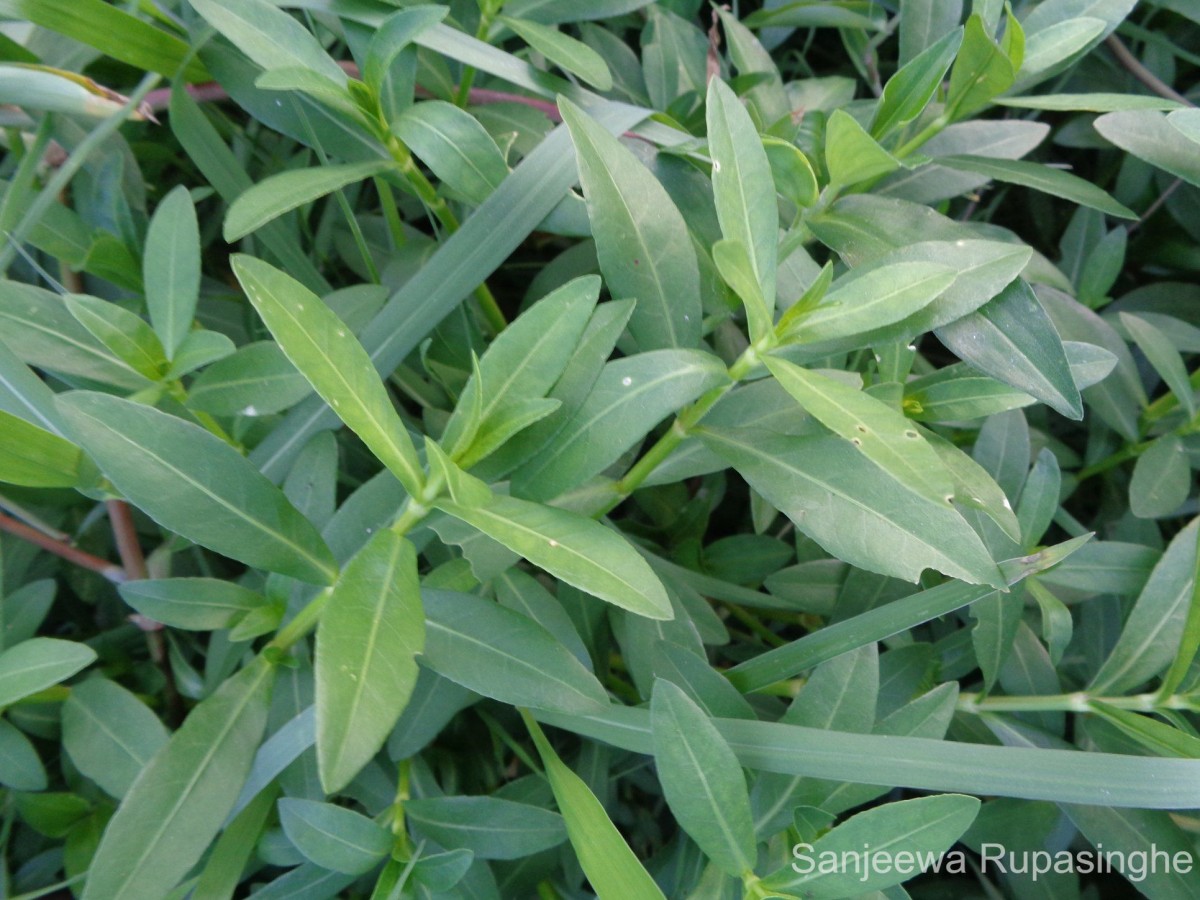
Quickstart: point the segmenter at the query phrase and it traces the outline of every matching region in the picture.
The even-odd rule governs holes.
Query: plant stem
[[[65,542],[53,538],[23,523],[0,512],[0,529],[17,537],[34,544],[49,552],[81,567],[96,572],[113,583],[121,583],[127,580],[126,572],[121,567],[106,560],[77,549]]]

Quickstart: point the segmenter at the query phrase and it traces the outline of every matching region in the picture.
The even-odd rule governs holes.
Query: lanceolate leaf
[[[337,573],[333,558],[313,526],[287,500],[284,495],[234,449],[204,429],[148,407],[108,395],[88,392],[76,392],[60,397],[59,406],[76,437],[106,475],[128,499],[169,530],[235,559],[315,583],[330,583]]]
[[[91,866],[83,896],[89,900],[103,900],[114,897],[155,900],[174,887],[201,856],[233,806],[264,730],[275,669],[260,658],[224,683],[213,695],[199,705],[142,773],[107,826]]]
[[[318,628],[315,659],[317,727],[317,754],[322,783],[329,794],[340,790],[379,751],[407,702],[418,675],[415,657],[424,646],[424,621],[420,600],[416,554],[410,542],[386,529],[379,532],[347,565],[333,587]]]
[[[73,487],[80,481],[80,469],[83,459],[80,449],[63,438],[0,409],[0,482],[35,487]]]
[[[487,505],[467,507],[444,500],[437,503],[438,508],[478,529],[563,581],[617,606],[654,619],[670,619],[674,615],[665,590],[646,562],[622,536],[595,521],[562,509],[497,495]]]
[[[352,428],[413,496],[419,493],[423,479],[415,448],[366,352],[337,316],[317,297],[289,276],[262,261],[241,254],[233,259],[234,270],[253,305],[272,331],[286,355],[341,418]]]
[[[1003,585],[1003,579],[978,537],[952,507],[926,499],[902,486],[864,456],[857,448],[839,438],[793,438],[767,433],[705,431],[701,435],[708,446],[730,461],[755,489],[787,515],[803,531],[840,559],[874,571],[916,582],[924,568],[933,568],[972,583]]]
[[[199,294],[201,269],[199,227],[191,198],[185,187],[181,186],[171,191],[158,206],[147,233],[144,261],[144,276],[147,304],[151,321],[168,358],[172,359],[191,327]]]
[[[700,336],[702,316],[698,266],[686,222],[660,182],[604,128],[566,99],[559,102],[562,114],[571,131],[601,267],[613,296],[620,298],[632,297],[637,300],[629,327],[642,350],[652,350],[667,347],[695,348]]]
[[[95,651],[83,644],[59,639],[36,637],[22,642],[0,653],[0,709],[70,677],[96,659]]]

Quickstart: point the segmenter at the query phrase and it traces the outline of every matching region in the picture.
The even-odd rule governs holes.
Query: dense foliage
[[[837,0],[711,8],[697,0],[142,0],[0,0],[0,801],[0,898],[70,891],[85,898],[453,898],[1096,897],[1131,889],[1167,900],[1200,896],[1200,708],[1196,390],[1200,385],[1200,116],[1187,94],[1200,62],[1200,6],[1190,0]]]

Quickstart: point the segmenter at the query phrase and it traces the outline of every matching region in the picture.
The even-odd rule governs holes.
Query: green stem
[[[316,627],[322,613],[332,594],[332,587],[327,587],[322,590],[287,623],[277,633],[275,637],[266,647],[266,651],[274,651],[278,654],[286,653],[296,643]]]
[[[380,200],[381,208],[391,236],[393,250],[398,249],[408,241],[403,229],[403,223],[390,185],[381,176],[376,176],[372,179]]]
[[[925,143],[944,129],[949,123],[949,118],[945,112],[934,119],[913,137],[898,148],[893,155],[899,159],[905,158],[919,148]]]

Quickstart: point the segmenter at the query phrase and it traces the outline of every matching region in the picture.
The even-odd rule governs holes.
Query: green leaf
[[[522,38],[528,45],[564,70],[576,75],[599,91],[604,92],[611,90],[613,85],[611,74],[603,58],[595,51],[582,42],[560,32],[556,28],[509,16],[500,16],[498,20]]]
[[[925,568],[932,568],[968,582],[1002,585],[1004,580],[978,537],[948,504],[934,502],[908,490],[842,438],[822,437],[797,438],[748,431],[719,432],[702,429],[701,436],[708,446],[730,461],[755,489],[830,553],[856,566],[916,582]]]
[[[419,494],[424,479],[414,446],[365,350],[334,313],[314,294],[286,274],[264,262],[243,254],[232,257],[234,271],[251,301],[289,359],[333,409],[414,496]]]
[[[1148,360],[1170,389],[1185,411],[1189,420],[1195,417],[1196,411],[1194,393],[1187,370],[1182,358],[1167,334],[1143,318],[1130,313],[1120,312],[1120,322],[1129,333]]]
[[[151,322],[168,359],[174,359],[176,352],[191,329],[200,289],[201,267],[199,227],[194,206],[186,186],[180,185],[167,194],[159,204],[149,224],[143,258],[143,273],[147,306]]]
[[[819,864],[822,859],[856,859],[868,845],[872,854],[890,853],[893,859],[902,852],[920,858],[935,858],[952,846],[971,824],[980,809],[980,801],[975,797],[948,794],[890,803],[858,814],[839,825],[810,845],[799,845],[805,852],[788,865],[762,882],[768,890],[796,891],[813,900],[828,900],[894,886],[908,879],[913,873],[900,866],[871,866],[869,858],[860,864],[838,867],[832,872]]]
[[[1170,122],[1169,117],[1155,110],[1138,109],[1108,113],[1095,119],[1094,126],[1102,136],[1122,149],[1194,185],[1200,186],[1200,160],[1196,152],[1196,143]]]
[[[0,653],[0,709],[28,696],[67,679],[92,663],[96,658],[95,651],[83,644],[54,638],[36,637],[12,646]]]
[[[537,499],[550,499],[603,471],[645,436],[661,420],[709,390],[728,382],[726,366],[715,356],[702,351],[681,349],[655,351],[622,358],[606,364],[588,397],[551,443],[513,475],[513,492]]]
[[[986,515],[1012,540],[1019,542],[1022,534],[1019,523],[1008,498],[986,470],[951,442],[929,430],[921,429],[924,437],[937,454],[943,466],[949,473],[954,485],[954,502],[957,507],[981,510]]]
[[[899,54],[901,64],[906,64],[935,43],[942,36],[954,30],[962,19],[962,0],[907,0],[904,11],[899,23]]]
[[[440,180],[475,204],[482,203],[499,185],[509,172],[504,156],[491,136],[471,114],[449,103],[431,100],[411,105],[391,125],[392,132],[427,165]]]
[[[664,895],[640,863],[608,816],[603,806],[584,781],[562,762],[537,724],[526,712],[522,714],[541,758],[556,801],[563,816],[570,841],[585,875],[599,897],[629,900],[665,900]]]
[[[63,746],[80,772],[92,780],[113,797],[120,799],[168,740],[168,732],[155,714],[131,693],[116,683],[102,678],[93,678],[74,686],[62,710]]]
[[[67,440],[0,409],[0,482],[33,487],[74,487],[80,482],[80,468],[84,460],[80,449]]]
[[[773,305],[775,293],[779,223],[773,176],[762,142],[752,120],[736,95],[719,77],[708,82],[707,117],[709,150],[712,160],[712,181],[718,219],[723,237],[741,242],[749,252],[754,273],[768,302]]]
[[[322,785],[330,795],[341,790],[380,749],[408,701],[417,677],[416,655],[424,648],[424,619],[421,606],[415,549],[407,540],[386,529],[376,534],[349,562],[334,585],[317,629],[315,661],[317,736],[317,756]]]
[[[1091,700],[1088,705],[1093,711],[1134,739],[1158,756],[1200,759],[1200,738],[1187,732],[1147,716],[1113,706],[1098,700]]]
[[[118,586],[122,598],[142,615],[175,628],[206,631],[231,627],[238,619],[266,602],[260,594],[234,583],[213,578],[192,578],[146,579],[129,581]]]
[[[826,168],[829,173],[830,183],[836,190],[885,175],[899,167],[900,163],[871,137],[855,119],[843,110],[837,110],[828,118],[824,151]]]
[[[565,510],[497,494],[487,506],[467,507],[443,500],[436,502],[438,508],[471,525],[561,580],[621,608],[654,619],[670,619],[674,614],[664,589],[645,561],[620,534],[593,520]]]
[[[937,335],[946,346],[975,368],[1019,390],[1034,396],[1068,418],[1081,419],[1083,415],[1082,400],[1071,372],[1065,349],[1054,325],[1027,282],[1017,280],[977,311],[939,329]]]
[[[1017,76],[1021,86],[1025,86],[1043,78],[1045,73],[1074,56],[1101,36],[1108,29],[1105,20],[1087,16],[1080,16],[1056,23],[1046,28],[1030,31],[1022,61]]]
[[[1156,439],[1137,459],[1129,486],[1129,498],[1130,510],[1136,517],[1150,519],[1167,517],[1177,511],[1187,499],[1192,487],[1192,475],[1186,448],[1178,436],[1170,433]]]
[[[794,144],[771,136],[763,136],[762,141],[771,168],[777,191],[800,208],[810,207],[816,204],[819,197],[819,189],[817,177],[807,156]]]
[[[346,186],[379,174],[394,166],[390,160],[368,160],[362,162],[285,171],[262,180],[240,194],[229,207],[223,226],[223,238],[231,244],[285,214]]]
[[[217,833],[236,800],[264,730],[275,669],[260,658],[229,679],[192,711],[181,727],[137,778],[106,828],[89,871],[83,897],[90,900],[115,897],[156,900],[177,884],[198,860]]]
[[[870,136],[880,141],[897,129],[916,119],[924,110],[941,84],[963,41],[963,30],[955,27],[900,68],[887,82],[871,123]]]
[[[74,318],[57,295],[33,286],[5,280],[0,282],[0,324],[6,344],[24,363],[51,371],[134,390],[146,387],[150,383],[145,376],[114,355]]]
[[[221,359],[209,366],[192,382],[188,392],[187,407],[219,415],[266,416],[290,407],[311,394],[311,386],[289,361],[279,346],[271,340],[243,345],[234,353]]]
[[[1167,668],[1176,654],[1192,600],[1196,565],[1198,520],[1193,520],[1187,527],[1177,533],[1151,573],[1126,620],[1120,636],[1089,686],[1088,692],[1098,696],[1113,695],[1135,689]]]
[[[266,0],[193,0],[192,7],[219,32],[259,66],[266,70],[291,68],[308,69],[344,87],[349,82],[346,74],[325,51],[314,36],[295,19]]]
[[[752,342],[762,340],[771,334],[773,317],[770,305],[762,293],[762,289],[755,274],[748,250],[742,242],[730,239],[722,239],[712,246],[713,260],[721,277],[741,299],[747,314],[749,334]]]
[[[447,6],[419,5],[400,10],[387,17],[371,39],[367,49],[366,61],[363,70],[364,81],[375,91],[379,92],[395,59],[412,41],[419,33],[445,19],[449,12]]]
[[[963,171],[976,173],[998,181],[1025,186],[1120,218],[1137,219],[1138,215],[1114,199],[1107,192],[1086,180],[1063,170],[1032,162],[965,155],[938,156],[936,164]]]
[[[611,293],[616,297],[632,297],[638,300],[629,324],[631,334],[643,351],[669,347],[693,348],[699,343],[703,313],[700,302],[699,269],[686,222],[662,184],[609,132],[576,106],[562,98],[560,108],[575,145],[581,179],[600,265]]]
[[[128,499],[169,530],[234,559],[315,583],[330,583],[337,575],[331,554],[311,524],[286,499],[283,494],[234,449],[202,428],[147,407],[108,395],[89,392],[74,392],[60,396],[59,406],[82,445],[105,474]]]
[[[163,347],[150,327],[138,316],[111,302],[84,295],[67,295],[64,299],[68,310],[94,337],[117,357],[146,378],[156,381],[167,365]]]
[[[64,426],[55,404],[53,391],[0,340],[0,410],[61,437],[64,433]]]
[[[1170,110],[1182,108],[1177,101],[1146,95],[1097,92],[1072,94],[1060,94],[999,98],[995,102],[999,105],[1015,108],[1064,111],[1079,111],[1103,113],[1133,110]]]
[[[1158,864],[1140,867],[1132,860],[1195,860],[1194,849],[1189,836],[1173,819],[1169,813],[1140,809],[1115,809],[1110,806],[1088,805],[1065,805],[1062,811],[1088,841],[1113,859],[1122,859],[1126,876],[1143,896],[1195,900],[1200,894],[1192,868],[1185,873],[1182,866]],[[1113,870],[1120,871],[1123,866],[1113,865]]]
[[[283,798],[278,803],[281,824],[289,840],[307,859],[325,869],[352,875],[361,875],[371,870],[388,854],[393,842],[392,835],[385,829],[360,813],[328,803],[298,798]]]
[[[651,703],[651,718],[656,767],[666,800],[674,817],[710,860],[728,875],[739,878],[754,869],[757,857],[755,836],[745,778],[735,756],[704,712],[676,685],[660,679],[655,681]]]
[[[952,122],[964,119],[986,106],[996,97],[1008,90],[1015,81],[1015,72],[1012,62],[988,34],[983,18],[975,12],[967,20],[963,42],[951,71],[945,116]]]
[[[900,321],[928,306],[955,283],[956,270],[935,262],[914,261],[893,263],[857,269],[839,279],[821,302],[806,315],[797,316],[783,336],[787,340],[812,343],[859,335],[882,325]]]
[[[0,719],[0,784],[18,791],[39,792],[45,790],[48,784],[47,774],[35,748],[32,743],[22,732],[6,721]]]
[[[593,711],[607,704],[607,694],[591,672],[544,628],[525,616],[476,596],[426,588],[422,593],[426,615],[426,647],[421,662],[444,677],[481,694],[510,704],[579,712]]]
[[[200,329],[189,332],[177,350],[171,366],[167,373],[167,378],[178,378],[208,364],[233,354],[237,348],[227,336],[219,332]]]
[[[415,799],[405,802],[405,817],[419,833],[427,836],[443,846],[451,846],[472,851],[477,859],[519,859],[559,845],[568,838],[562,815],[539,807],[491,796],[447,796]]]
[[[950,475],[933,449],[922,437],[912,422],[889,405],[843,382],[779,359],[767,358],[764,362],[773,375],[807,412],[836,434],[854,444],[865,456],[906,487],[939,505],[945,505],[954,493]]]
[[[596,276],[584,276],[572,280],[540,300],[509,325],[492,343],[479,363],[479,375],[470,378],[440,439],[454,459],[467,452],[481,437],[470,440],[467,427],[468,414],[478,402],[478,431],[483,432],[496,426],[517,404],[544,396],[554,385],[570,362],[598,299],[601,284]]]

